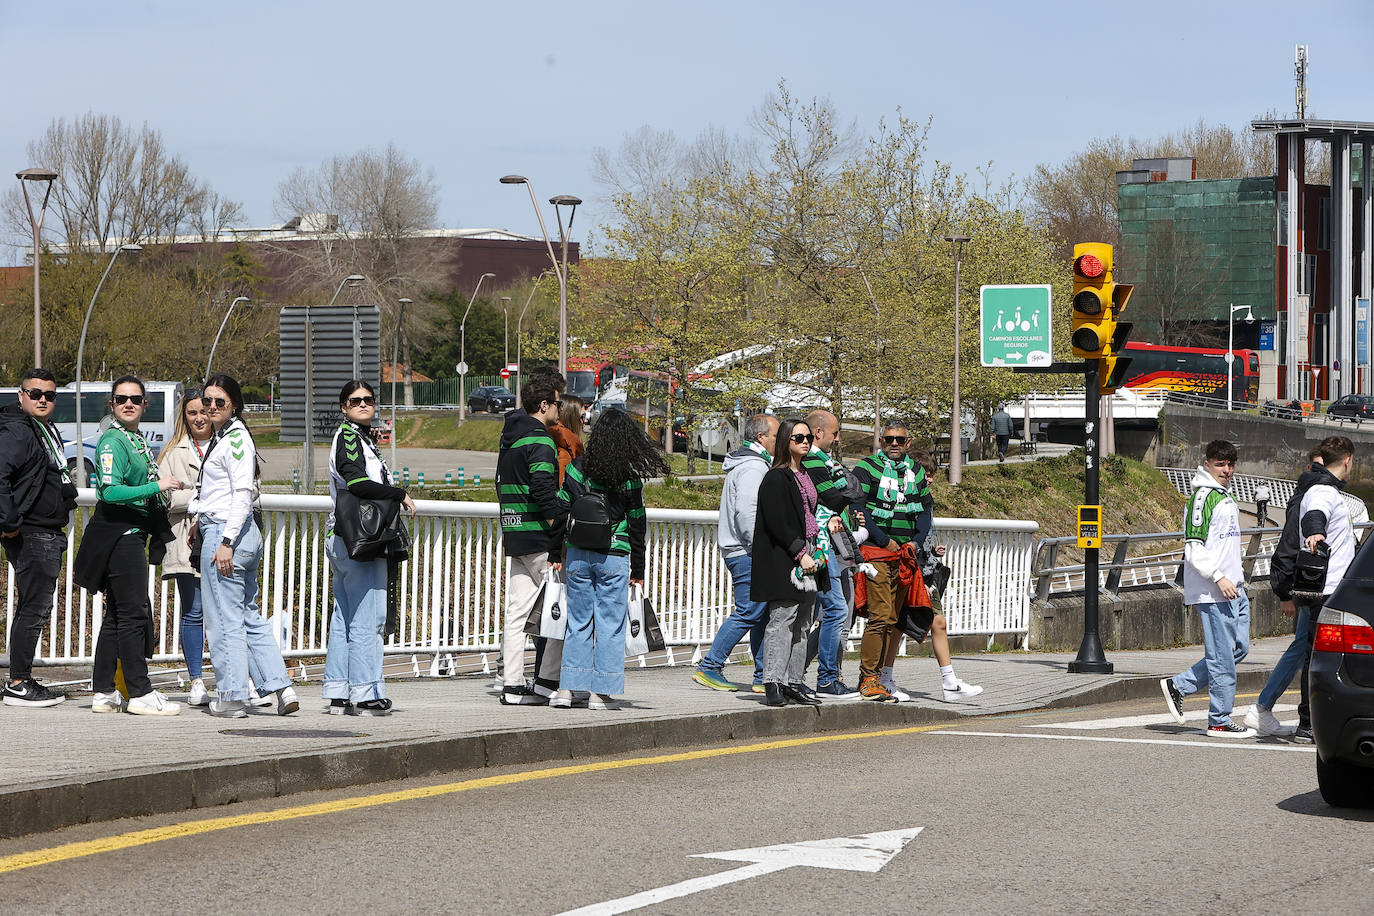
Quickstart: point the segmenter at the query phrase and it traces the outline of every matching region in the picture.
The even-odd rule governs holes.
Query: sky
[[[286,217],[273,207],[277,186],[293,169],[389,142],[436,173],[445,227],[500,227],[537,236],[540,228],[526,190],[496,180],[508,172],[528,175],[541,202],[558,193],[583,197],[572,236],[578,241],[608,217],[603,191],[591,178],[591,156],[646,124],[690,140],[709,127],[745,134],[751,114],[783,78],[798,98],[826,97],[865,131],[898,112],[932,124],[929,154],[970,176],[990,162],[995,179],[1024,178],[1040,163],[1059,163],[1099,136],[1156,137],[1202,120],[1239,127],[1270,110],[1293,115],[1293,45],[1310,45],[1309,117],[1374,121],[1374,3],[1358,0],[1079,3],[1057,0],[944,3],[709,0],[680,4],[586,0],[580,3],[314,0],[246,0],[230,5],[138,0],[114,4],[45,0],[37,17],[32,0],[0,0],[0,53],[6,84],[0,159],[10,173],[32,166],[24,148],[55,119],[97,112],[162,131],[167,147],[219,193],[243,203],[248,225],[276,225]],[[0,263],[18,263],[19,249],[0,246]]]

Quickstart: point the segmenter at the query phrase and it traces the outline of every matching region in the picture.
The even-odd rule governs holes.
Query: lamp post
[[[278,379],[276,375],[272,375],[268,377],[269,383],[269,421],[275,418],[275,385]]]
[[[313,493],[314,481],[314,451],[313,396],[314,377],[313,370],[313,324],[310,312],[310,307],[306,305],[304,327],[305,386],[304,399],[304,442],[302,466],[302,483],[305,493]],[[345,286],[355,286],[366,279],[362,274],[351,274],[341,280],[327,307],[332,307]],[[355,350],[358,345],[355,334]]]
[[[522,346],[522,335],[523,317],[530,305],[540,282],[550,272],[546,269],[536,277],[526,302],[517,320],[517,352],[516,395],[519,400],[523,373]]]
[[[208,380],[210,376],[214,355],[216,351],[218,342],[226,326],[230,316],[235,306],[240,302],[248,302],[252,300],[248,297],[244,296],[238,296],[230,304],[222,321],[212,345],[205,372],[204,380]]]
[[[502,304],[504,323],[504,336],[503,369],[507,368],[509,364],[509,310],[512,297],[508,296],[501,296],[500,300]]]
[[[390,452],[392,468],[396,467],[397,432],[396,401],[396,385],[398,373],[399,342],[402,331],[404,311],[407,306],[412,303],[412,299],[403,297],[397,300],[399,305],[396,331],[393,344],[392,378],[391,391],[391,447]]]
[[[561,265],[555,254],[532,184],[525,176],[512,174],[501,177],[499,181],[504,184],[523,184],[527,187],[552,262],[560,285],[559,362],[559,371],[566,376],[567,368],[567,236],[562,223],[560,207],[566,205],[572,207],[566,230],[570,231],[575,213],[576,206],[582,203],[581,199],[571,195],[559,195],[550,199],[558,218],[563,258]]]
[[[880,342],[878,330],[881,326],[881,319],[880,310],[865,271],[859,265],[858,270],[867,290],[870,301],[875,313],[874,348],[874,359],[880,359]],[[874,432],[873,445],[875,454],[880,451],[881,419],[880,374],[874,374]]]
[[[466,420],[467,412],[465,380],[468,369],[465,357],[465,331],[466,321],[482,284],[486,279],[495,277],[494,273],[487,272],[480,276],[470,298],[460,326],[460,361],[458,366],[460,379],[460,423]]]
[[[82,394],[81,389],[84,349],[90,318],[99,293],[115,262],[121,252],[128,252],[132,254],[142,251],[142,246],[135,244],[124,244],[114,251],[96,288],[86,311],[79,340],[74,384],[75,400],[75,429],[77,449],[77,467],[78,475],[84,477],[84,444],[82,426]]]
[[[959,486],[962,479],[961,424],[959,391],[960,371],[960,323],[959,308],[961,257],[963,244],[971,240],[968,236],[948,235],[942,239],[952,244],[955,261],[954,314],[954,354],[950,457],[948,473],[949,481],[952,486]]]
[[[1246,314],[1243,320],[1248,324],[1253,324],[1254,320],[1250,305],[1237,306],[1231,303],[1228,323],[1228,346],[1226,355],[1227,371],[1227,387],[1226,408],[1228,412],[1232,410],[1233,402],[1232,382],[1234,355],[1233,349],[1235,314],[1244,310]]]
[[[58,178],[58,173],[50,169],[40,168],[29,168],[15,174],[20,181],[33,232],[34,338],[34,367],[42,367],[40,286],[40,237],[48,200],[51,192],[53,182]],[[46,186],[37,216],[35,217],[27,182],[45,182]]]

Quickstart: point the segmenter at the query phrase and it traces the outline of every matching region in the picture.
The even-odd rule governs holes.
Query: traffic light
[[[1124,310],[1133,290],[1133,285],[1112,283],[1112,335],[1108,345],[1108,353],[1098,358],[1099,370],[1099,393],[1105,395],[1112,394],[1118,388],[1124,386],[1128,370],[1133,358],[1124,354],[1125,346],[1133,327],[1133,322],[1119,320],[1120,313]]]
[[[1101,357],[1109,347],[1113,331],[1112,310],[1112,246],[1102,243],[1081,243],[1074,246],[1072,315],[1073,327],[1071,342],[1074,356],[1086,358]]]

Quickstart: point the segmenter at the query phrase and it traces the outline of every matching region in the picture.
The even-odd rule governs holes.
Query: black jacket
[[[567,504],[559,499],[560,488],[556,445],[546,426],[518,408],[507,415],[501,439],[496,472],[496,483],[500,508],[504,550],[507,556],[521,556],[558,551],[561,547]]]
[[[773,601],[795,603],[802,594],[792,583],[791,574],[797,565],[796,557],[806,546],[805,506],[791,469],[783,466],[770,469],[760,484],[751,561],[750,600],[766,602]],[[830,586],[825,564],[821,564],[817,577],[818,590],[823,593]]]
[[[1287,505],[1283,529],[1271,560],[1271,590],[1282,600],[1290,600],[1296,561],[1302,541],[1300,529],[1300,508],[1303,497],[1307,490],[1316,485],[1330,485],[1341,491],[1345,484],[1320,464],[1314,463],[1297,480],[1294,493]]]
[[[34,528],[60,531],[65,528],[76,502],[76,486],[65,479],[61,468],[55,466],[39,436],[35,420],[24,413],[17,403],[0,409],[0,532]]]

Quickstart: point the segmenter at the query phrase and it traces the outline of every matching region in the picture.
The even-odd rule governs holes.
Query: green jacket
[[[146,517],[149,510],[149,499],[157,499],[160,489],[156,474],[156,465],[150,449],[140,433],[126,431],[116,423],[102,434],[97,444],[97,496],[100,501],[129,508]],[[143,445],[140,449],[135,443],[135,439]],[[150,480],[150,466],[153,474]]]

